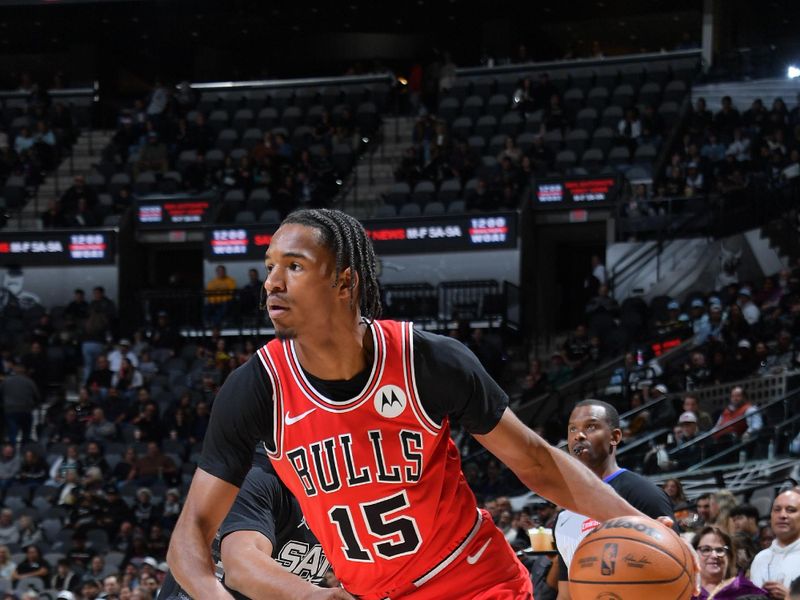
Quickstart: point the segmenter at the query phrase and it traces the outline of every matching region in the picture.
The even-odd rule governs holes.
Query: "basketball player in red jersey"
[[[278,336],[230,376],[216,397],[200,463],[171,542],[167,560],[178,582],[194,597],[230,598],[215,578],[208,548],[249,467],[253,442],[264,439],[275,469],[299,501],[304,514],[345,589],[327,590],[282,577],[271,598],[338,598],[426,600],[442,599],[525,600],[532,598],[530,577],[486,512],[480,511],[460,469],[459,452],[449,437],[449,418],[457,418],[486,448],[508,465],[525,484],[553,502],[601,521],[638,512],[575,459],[554,448],[521,423],[507,407],[507,397],[471,353],[455,340],[415,330],[412,324],[381,320],[374,250],[362,226],[347,214],[330,210],[307,210],[290,214],[273,237],[265,259],[267,308]]]

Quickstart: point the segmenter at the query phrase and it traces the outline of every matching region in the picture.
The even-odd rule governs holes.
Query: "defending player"
[[[619,495],[643,513],[653,518],[665,516],[673,517],[673,508],[671,500],[664,491],[646,478],[618,466],[616,460],[616,449],[622,435],[619,423],[619,414],[613,406],[600,400],[589,399],[576,404],[569,418],[567,437],[570,454],[576,457],[604,482],[609,484]],[[559,569],[558,600],[570,599],[568,584],[568,568],[575,551],[581,540],[599,524],[597,520],[565,509],[557,515],[554,531],[556,546],[559,553]]]
[[[329,210],[307,210],[290,214],[273,237],[266,256],[267,309],[278,336],[228,378],[217,397],[201,460],[171,542],[168,559],[178,581],[193,593],[202,592],[204,599],[229,597],[213,577],[207,544],[231,503],[246,472],[250,449],[257,438],[267,440],[271,460],[281,478],[294,493],[345,589],[365,600],[390,597],[414,599],[469,598],[522,600],[531,598],[530,577],[486,512],[476,511],[476,502],[460,470],[459,454],[449,435],[449,418],[455,417],[527,485],[555,503],[602,520],[638,512],[578,462],[552,447],[521,423],[507,407],[507,397],[471,353],[455,340],[418,331],[409,323],[381,321],[375,254],[362,226],[347,214]],[[287,586],[285,598],[304,597]]]
[[[297,501],[274,473],[262,446],[256,453],[251,467],[237,496],[212,545],[212,554],[217,567],[217,574],[236,599],[276,597],[288,581],[300,592],[305,588],[298,579],[306,580],[305,591],[317,592],[315,586],[321,582],[329,565],[318,542],[306,524]],[[178,584],[170,572],[163,582],[157,600],[190,600],[190,596]]]

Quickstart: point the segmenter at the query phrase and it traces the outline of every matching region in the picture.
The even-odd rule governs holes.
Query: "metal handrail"
[[[393,74],[389,73],[352,76],[337,76],[263,80],[233,81],[203,82],[189,83],[192,89],[208,91],[215,91],[257,89],[268,89],[292,87],[322,86],[329,85],[350,85],[376,83],[394,83],[395,79]]]
[[[685,50],[677,50],[664,53],[658,52],[614,56],[599,58],[588,58],[521,63],[516,63],[504,65],[470,67],[456,68],[457,76],[500,74],[511,73],[518,71],[523,72],[537,71],[551,69],[577,69],[586,67],[615,65],[628,63],[666,61],[677,59],[695,57],[700,59],[703,52],[699,49],[689,49]]]
[[[650,442],[659,437],[669,433],[669,428],[661,428],[661,429],[651,432],[644,436],[639,437],[628,444],[623,445],[616,453],[617,457],[621,456],[638,447]]]

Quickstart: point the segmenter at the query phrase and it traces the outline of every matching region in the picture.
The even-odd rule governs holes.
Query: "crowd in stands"
[[[740,112],[729,96],[724,96],[717,111],[713,113],[702,97],[696,99],[688,117],[688,122],[681,142],[662,173],[657,174],[652,189],[642,184],[636,186],[620,210],[623,216],[638,218],[680,212],[689,198],[711,195],[725,198],[733,204],[748,187],[771,191],[783,189],[800,175],[800,95],[790,108],[782,98],[775,98],[768,108],[761,99],[755,99],[749,108]],[[670,208],[669,199],[682,199]]]
[[[678,73],[670,82],[668,72],[650,74],[646,82],[642,73],[632,72],[624,75],[613,69],[595,73],[575,74],[569,81],[563,77],[551,80],[548,73],[523,77],[515,83],[502,80],[462,82],[448,75],[440,75],[438,105],[422,112],[414,130],[412,146],[407,149],[395,174],[396,180],[409,186],[404,198],[400,197],[401,189],[387,199],[388,204],[420,204],[423,211],[431,200],[447,205],[458,198],[465,203],[468,210],[492,210],[517,207],[521,190],[526,188],[533,177],[576,175],[601,172],[615,174],[637,167],[647,176],[665,138],[677,117],[677,103],[686,92],[686,85]],[[421,181],[421,193],[416,192]]]
[[[322,90],[290,90],[222,98],[210,93],[198,94],[185,81],[174,89],[157,81],[151,92],[120,112],[117,131],[103,153],[96,172],[76,179],[74,185],[41,215],[44,227],[93,226],[112,220],[130,207],[135,196],[157,193],[165,194],[214,192],[227,207],[218,217],[224,221],[254,221],[261,218],[277,219],[298,207],[328,206],[353,163],[354,154],[360,150],[362,137],[372,135],[378,123],[378,114],[371,91],[361,87],[346,95],[344,89],[322,97]]]
[[[27,74],[23,74],[19,82],[18,94],[3,101],[0,111],[0,188],[7,207],[18,208],[27,201],[29,190],[40,186],[47,174],[55,169],[75,142],[78,130],[74,117],[68,104],[52,97],[47,87],[36,82]],[[58,88],[61,82],[57,79],[51,83]]]

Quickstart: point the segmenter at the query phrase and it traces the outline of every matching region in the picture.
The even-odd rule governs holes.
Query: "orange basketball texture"
[[[690,552],[675,532],[658,522],[642,517],[633,516],[614,519],[605,522],[583,539],[576,550],[569,569],[569,588],[572,600],[689,600],[692,596],[696,573]]]

